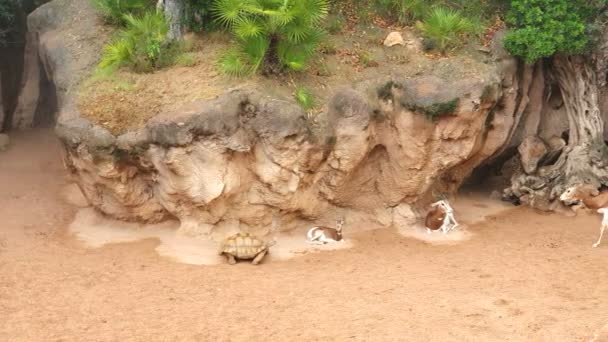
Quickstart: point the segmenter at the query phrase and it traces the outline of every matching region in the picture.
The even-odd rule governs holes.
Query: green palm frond
[[[218,65],[221,72],[230,76],[241,77],[246,75],[251,71],[251,67],[247,60],[247,56],[246,56],[238,49],[232,49],[227,51],[220,57]]]
[[[229,27],[235,24],[238,20],[242,19],[244,12],[244,7],[252,2],[248,0],[217,0],[212,7],[212,11],[215,17],[216,21],[225,26]]]
[[[234,35],[239,41],[242,53],[247,57],[251,70],[256,71],[267,61],[271,63],[276,63],[277,57],[283,65],[293,70],[300,70],[304,68],[306,62],[314,52],[316,46],[323,36],[323,32],[319,29],[322,19],[328,14],[328,0],[216,0],[213,10],[217,22],[231,29]],[[230,60],[232,65],[236,65],[234,54]],[[266,58],[267,53],[276,57]],[[278,44],[270,44],[271,38]]]
[[[250,18],[244,18],[236,21],[233,27],[233,31],[239,39],[245,39],[258,36],[262,34],[264,29],[260,23]]]
[[[118,25],[124,25],[125,23],[123,17],[125,13],[135,14],[139,14],[141,13],[150,6],[150,2],[146,0],[92,0],[93,5],[107,23]]]
[[[100,64],[100,69],[115,68],[125,65],[128,65],[136,71],[148,72],[159,65],[159,61],[162,57],[166,36],[169,28],[162,13],[151,11],[139,17],[129,14],[122,16],[126,26],[118,34],[117,38],[105,47]]]
[[[423,34],[427,38],[436,42],[438,48],[441,52],[445,52],[450,48],[455,47],[459,42],[462,35],[476,32],[478,28],[472,21],[465,17],[458,11],[439,6],[432,9],[430,13],[423,22],[418,22],[416,26]]]
[[[268,38],[264,36],[258,36],[242,41],[241,46],[243,52],[249,57],[249,61],[251,66],[251,72],[253,73],[257,72],[262,65],[269,48],[270,42]]]

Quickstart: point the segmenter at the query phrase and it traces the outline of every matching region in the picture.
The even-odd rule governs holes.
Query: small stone
[[[483,46],[479,47],[476,49],[481,52],[489,54],[491,51],[492,50],[488,47]]]
[[[395,45],[400,45],[404,46],[405,44],[404,40],[402,36],[399,32],[394,31],[390,33],[389,33],[385,40],[383,44],[388,47],[391,47]]]
[[[7,150],[10,142],[9,136],[6,134],[0,134],[0,151],[4,151]]]
[[[525,138],[521,145],[518,148],[519,154],[520,152],[521,163],[524,169],[527,174],[531,174],[537,169],[538,163],[544,155],[548,152],[545,143],[541,139],[536,136],[530,136]]]

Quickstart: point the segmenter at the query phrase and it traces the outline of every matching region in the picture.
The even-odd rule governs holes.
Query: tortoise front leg
[[[230,254],[225,255],[227,256],[228,262],[231,266],[232,265],[236,264],[236,260],[234,256]]]
[[[261,252],[253,259],[252,264],[255,265],[259,264],[260,260],[261,261],[268,251],[266,250],[265,250]]]

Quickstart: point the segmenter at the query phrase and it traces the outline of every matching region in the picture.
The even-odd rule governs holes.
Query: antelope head
[[[434,208],[438,208],[442,210],[446,213],[454,212],[447,200],[443,199],[431,204],[431,207]]]
[[[341,240],[342,237],[342,233],[343,227],[345,223],[345,221],[344,217],[339,217],[336,222],[336,228],[335,228]]]
[[[563,202],[567,204],[573,204],[581,201],[588,197],[594,197],[600,194],[596,187],[585,185],[580,185],[578,186],[573,186],[569,187],[561,194],[560,199]]]

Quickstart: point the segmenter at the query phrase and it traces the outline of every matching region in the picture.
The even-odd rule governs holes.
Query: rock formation
[[[226,224],[240,229],[267,232],[270,228],[289,229],[289,220],[296,217],[310,220],[333,219],[335,211],[348,211],[351,217],[365,218],[378,226],[409,225],[415,222],[418,208],[427,204],[437,195],[453,193],[475,168],[506,150],[516,134],[523,112],[529,110],[537,72],[529,67],[518,73],[518,64],[498,48],[494,49],[493,71],[470,77],[448,80],[433,76],[418,76],[409,78],[385,77],[339,88],[328,104],[320,125],[310,121],[302,110],[291,100],[271,97],[249,88],[232,89],[214,100],[194,102],[174,111],[159,114],[138,130],[115,136],[100,126],[80,116],[73,100],[75,86],[97,60],[97,56],[82,50],[78,42],[91,43],[93,52],[104,42],[93,29],[82,31],[75,41],[65,42],[58,36],[66,16],[57,16],[58,8],[70,14],[70,0],[56,0],[35,11],[27,20],[36,40],[42,68],[56,89],[59,111],[56,130],[65,147],[65,164],[89,202],[102,213],[124,220],[155,222],[171,217],[180,219],[183,232],[205,235]],[[71,13],[85,22],[93,14]],[[28,115],[20,115],[15,122],[29,122]]]

